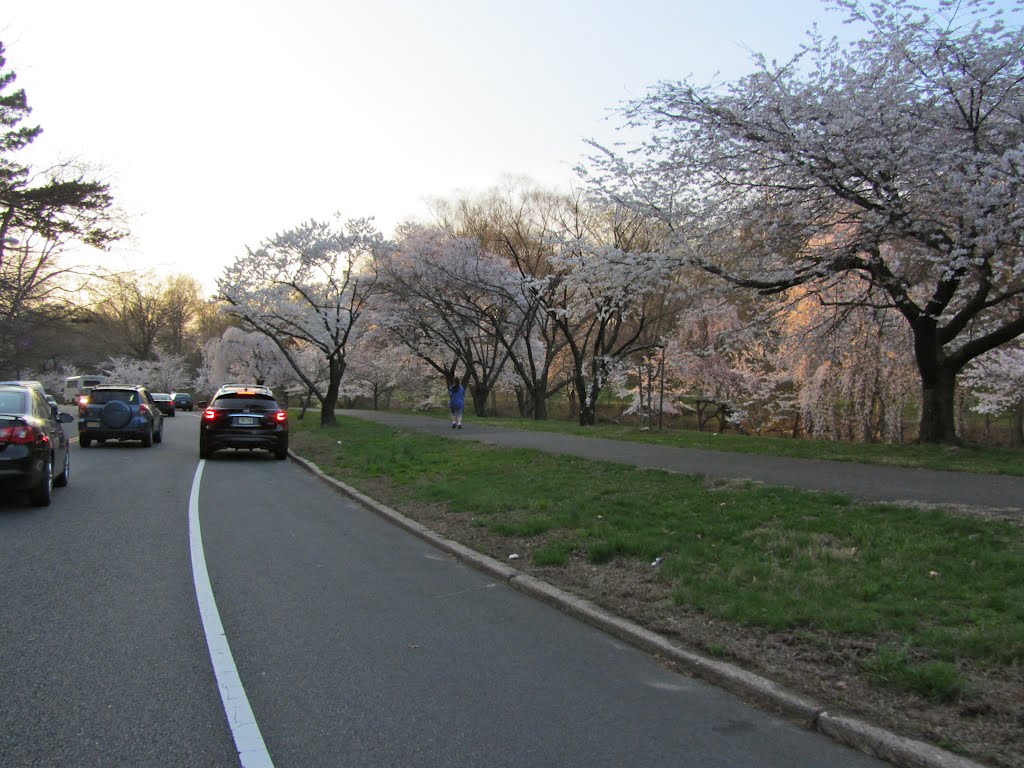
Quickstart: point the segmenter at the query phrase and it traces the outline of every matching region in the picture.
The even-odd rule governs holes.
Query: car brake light
[[[287,421],[287,413],[284,411],[278,411],[275,415],[275,420],[280,423]]]
[[[213,408],[209,408],[204,411],[203,415],[203,419],[209,421],[213,421],[216,417],[216,412]]]
[[[140,404],[139,408],[140,414],[145,414],[149,413],[149,409],[147,405],[145,404]]]
[[[14,426],[0,428],[0,443],[19,445],[26,445],[38,442],[45,443],[49,442],[48,436],[44,433],[37,433],[33,427],[29,426]]]

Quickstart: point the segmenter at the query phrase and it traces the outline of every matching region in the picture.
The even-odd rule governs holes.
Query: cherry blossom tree
[[[995,350],[978,358],[964,374],[964,383],[978,398],[973,408],[976,412],[991,416],[1009,412],[1011,416],[1011,442],[1016,448],[1024,444],[1024,349],[1017,346]]]
[[[557,242],[564,232],[565,221],[579,201],[563,193],[544,189],[529,179],[514,177],[476,198],[465,197],[452,201],[436,200],[431,208],[441,228],[453,237],[471,237],[479,240],[483,251],[503,260],[513,269],[513,277],[491,287],[501,293],[502,304],[515,307],[516,324],[495,326],[497,340],[508,353],[508,366],[519,379],[508,383],[516,397],[520,415],[542,420],[547,419],[547,399],[571,383],[571,369],[556,365],[567,343],[549,308],[558,305],[561,284],[551,260]]]
[[[148,377],[145,381],[149,387],[156,391],[172,393],[180,389],[188,389],[194,381],[185,357],[158,347],[155,358],[151,363]]]
[[[109,357],[100,367],[100,371],[110,383],[117,384],[140,385],[145,386],[154,391],[173,392],[178,389],[184,389],[191,385],[193,378],[184,357],[156,348],[153,360],[144,360],[125,355]]]
[[[392,397],[396,392],[417,390],[429,376],[421,358],[413,354],[406,345],[393,343],[383,327],[371,325],[371,331],[360,336],[349,352],[349,372],[347,377],[353,388],[351,395],[369,398],[372,408],[389,407]]]
[[[696,299],[679,315],[673,332],[664,342],[665,375],[671,400],[691,404],[695,412],[699,431],[703,431],[711,420],[717,421],[719,433],[724,430],[731,417],[739,407],[739,397],[743,389],[742,376],[735,366],[733,355],[737,344],[747,337],[744,333],[745,328],[734,305],[721,299],[706,295]]]
[[[212,391],[222,384],[230,382],[263,384],[269,386],[280,386],[294,377],[291,366],[278,347],[267,335],[230,326],[219,338],[209,340],[203,347],[203,363],[199,372],[204,390]]]
[[[334,412],[346,366],[347,346],[359,329],[360,318],[377,289],[377,262],[391,248],[369,219],[353,219],[344,223],[311,221],[266,240],[259,248],[237,258],[217,282],[219,296],[227,303],[226,312],[239,319],[244,327],[264,334],[273,341],[305,386],[319,400],[321,424],[335,424]],[[297,350],[311,347],[318,351],[327,372],[325,383],[313,380],[297,356]]]
[[[449,386],[457,379],[467,382],[476,415],[484,415],[488,399],[508,359],[508,349],[500,340],[517,337],[514,327],[519,326],[516,306],[504,300],[507,295],[503,288],[512,276],[506,264],[483,251],[476,238],[453,238],[437,228],[408,227],[402,233],[400,242],[382,270],[389,300],[379,311],[391,334],[441,375]],[[465,373],[459,376],[460,363]]]
[[[788,290],[787,310],[782,321],[786,341],[780,358],[798,386],[798,403],[804,429],[815,437],[864,441],[902,442],[904,438],[904,413],[915,410],[919,403],[910,332],[898,312],[880,302],[871,307],[844,300],[842,291],[860,292],[855,279],[848,278],[835,286],[829,302],[822,302],[817,291],[806,293],[800,288]]]
[[[649,130],[651,137],[630,155],[599,147],[585,173],[600,193],[663,221],[675,236],[660,258],[695,264],[736,284],[769,294],[801,285],[827,298],[828,288],[845,274],[858,278],[863,292],[851,301],[870,307],[881,301],[899,314],[908,328],[922,396],[919,438],[927,442],[955,441],[955,391],[957,376],[972,360],[1024,334],[1024,62],[1024,25],[1020,25],[1021,2],[996,4],[983,0],[936,0],[929,9],[909,0],[888,0],[865,6],[856,0],[830,2],[865,32],[863,38],[847,47],[812,32],[799,54],[782,64],[756,56],[754,73],[726,86],[667,81],[623,109],[628,123]]]
[[[651,299],[669,286],[664,271],[651,269],[647,253],[650,243],[646,226],[623,209],[597,209],[585,210],[581,208],[568,220],[551,259],[553,270],[546,281],[558,284],[558,291],[544,291],[542,295],[554,302],[543,306],[565,340],[565,349],[572,359],[572,388],[578,398],[578,421],[583,426],[595,424],[598,400],[614,373],[630,356],[656,344],[657,336],[650,328],[664,308]]]
[[[100,371],[110,384],[139,385],[147,385],[152,366],[150,362],[124,355],[109,357],[100,367]]]

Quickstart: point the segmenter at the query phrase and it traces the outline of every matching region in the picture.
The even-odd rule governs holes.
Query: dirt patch
[[[874,686],[862,673],[862,662],[876,650],[877,642],[835,636],[820,631],[772,632],[715,619],[674,604],[668,586],[651,564],[632,560],[596,565],[576,555],[563,567],[540,567],[532,564],[531,551],[544,545],[543,537],[526,540],[498,536],[468,515],[450,512],[441,504],[399,504],[385,481],[362,485],[362,491],[444,536],[581,597],[672,640],[681,647],[733,663],[812,699],[830,712],[852,716],[907,737],[924,741],[996,768],[1024,767],[1024,670],[999,670],[999,675],[964,664],[960,670],[971,682],[972,694],[960,702],[942,705],[916,695]]]

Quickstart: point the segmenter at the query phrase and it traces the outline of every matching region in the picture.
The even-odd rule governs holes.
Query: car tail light
[[[17,426],[0,427],[0,443],[19,445],[29,445],[37,443],[45,444],[49,442],[49,438],[45,433],[39,432],[30,426],[24,425]]]
[[[216,409],[210,408],[204,409],[203,417],[204,421],[212,421],[216,419],[217,413]]]
[[[287,413],[284,411],[277,411],[274,417],[276,422],[281,423],[286,422],[287,418]]]
[[[145,414],[149,413],[149,407],[145,404],[140,404],[139,409],[140,414]]]

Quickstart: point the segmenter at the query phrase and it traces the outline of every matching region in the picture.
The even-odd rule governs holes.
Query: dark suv
[[[172,394],[173,401],[176,409],[192,411],[193,407],[193,400],[191,394],[183,392],[177,392]]]
[[[286,411],[279,406],[271,388],[259,385],[226,385],[219,388],[202,414],[200,426],[199,453],[201,459],[210,458],[215,451],[222,448],[251,449],[261,448],[273,452],[276,459],[285,460],[288,454],[288,424]]]
[[[92,388],[87,401],[79,405],[79,443],[84,448],[88,448],[94,439],[101,443],[109,439],[124,440],[140,440],[145,447],[162,442],[163,416],[146,387],[136,386],[103,385]]]

